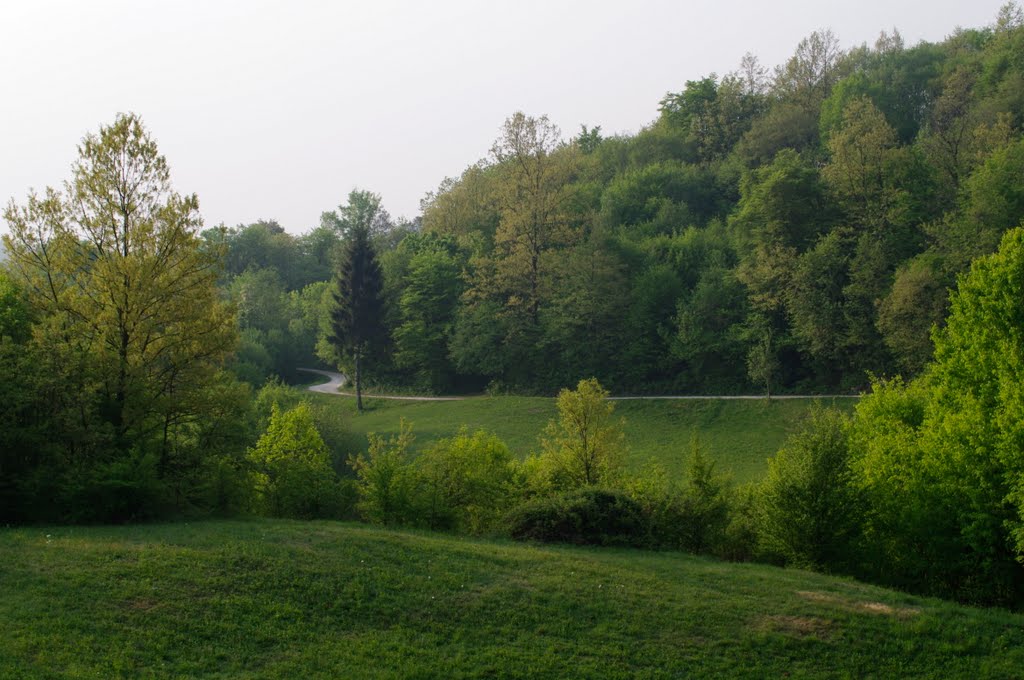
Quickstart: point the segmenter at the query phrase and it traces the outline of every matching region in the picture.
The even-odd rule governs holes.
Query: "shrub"
[[[716,553],[722,541],[729,518],[728,478],[714,473],[714,462],[708,459],[694,441],[692,448],[688,483],[681,507],[682,548],[695,553]]]
[[[692,553],[721,555],[725,550],[727,531],[731,524],[732,508],[731,488],[728,477],[715,474],[714,465],[700,450],[694,440],[686,485],[680,485],[672,482],[662,467],[656,465],[649,467],[642,475],[632,478],[627,484],[629,494],[642,508],[648,527],[647,543],[653,547],[685,550]],[[740,551],[739,546],[733,545],[729,550],[732,554]],[[729,539],[734,543],[739,539],[737,534]]]
[[[360,454],[349,458],[349,465],[355,472],[357,478],[358,508],[360,515],[367,521],[380,524],[415,524],[421,517],[418,476],[409,458],[409,449],[414,439],[410,425],[402,419],[398,436],[386,439],[373,433],[369,434],[369,450],[367,455]]]
[[[419,481],[426,524],[431,528],[455,529],[460,532],[478,534],[490,532],[507,510],[514,486],[514,470],[511,456],[506,445],[495,435],[480,431],[471,435],[464,428],[457,436],[437,441],[423,452],[416,461],[416,471]]]
[[[69,510],[68,518],[73,522],[86,522],[119,523],[149,519],[159,514],[161,487],[157,474],[155,457],[134,452],[129,456],[120,458],[65,476],[65,505]]]
[[[331,454],[332,465],[336,471],[342,472],[346,449],[351,445],[351,436],[345,426],[344,410],[306,402],[316,428]],[[268,380],[256,393],[253,403],[256,431],[264,431],[269,422],[274,404],[283,409],[292,408],[303,400],[302,392],[294,387],[286,385],[276,379]]]
[[[590,487],[549,497],[534,499],[515,508],[506,519],[509,534],[514,539],[548,542],[560,542],[585,545],[642,545],[647,531],[642,510],[639,504],[622,492]]]
[[[272,516],[301,518],[336,517],[346,514],[344,492],[331,466],[328,451],[313,422],[312,414],[306,402],[302,402],[294,408],[284,413],[274,403],[268,428],[248,455],[254,467],[258,511]]]
[[[732,491],[730,497],[728,518],[719,544],[714,552],[717,556],[730,561],[750,561],[761,557],[758,552],[757,509],[756,485],[746,485]]]
[[[758,522],[761,541],[766,550],[779,556],[788,563],[811,568],[831,570],[848,568],[852,562],[854,550],[853,544],[859,536],[863,511],[860,495],[854,484],[854,476],[850,466],[846,417],[839,411],[816,409],[804,429],[790,438],[774,458],[769,461],[769,472],[761,486],[758,501]]]

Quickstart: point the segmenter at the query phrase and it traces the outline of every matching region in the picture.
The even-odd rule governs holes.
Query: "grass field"
[[[689,460],[692,437],[716,463],[719,471],[732,473],[737,482],[755,481],[763,476],[768,458],[774,455],[788,434],[797,429],[814,402],[852,410],[855,399],[735,400],[641,400],[616,402],[616,415],[625,419],[628,465],[636,470],[651,460],[656,460],[673,473],[683,473]],[[537,397],[482,397],[450,402],[423,402],[364,399],[365,411],[358,415],[352,398],[303,392],[305,396],[332,410],[336,409],[344,413],[348,449],[366,450],[368,433],[388,434],[397,432],[401,417],[413,424],[418,446],[454,434],[463,424],[472,430],[481,428],[496,433],[518,456],[524,456],[537,448],[539,435],[548,421],[557,416],[554,399]]]
[[[481,541],[326,522],[305,523],[267,520],[117,527],[0,529],[0,678],[240,677],[323,678],[541,677],[568,678],[771,677],[870,677],[1019,678],[1024,665],[1024,615],[968,608],[806,572],[757,565],[731,564],[673,553],[546,547]]]

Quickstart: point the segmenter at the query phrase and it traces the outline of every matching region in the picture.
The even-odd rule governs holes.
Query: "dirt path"
[[[341,396],[355,397],[354,393],[340,391],[347,383],[347,377],[341,373],[316,369],[300,368],[296,370],[326,376],[329,382],[307,387],[310,391]],[[680,395],[676,396],[627,396],[609,397],[609,400],[621,401],[634,400],[764,400],[764,395]],[[470,398],[457,396],[441,397],[411,396],[389,396],[368,394],[364,393],[365,398],[411,401],[458,401]],[[773,400],[810,399],[857,399],[860,395],[850,395],[833,394],[829,395],[777,395],[770,398]]]
[[[355,393],[339,391],[347,384],[347,377],[342,373],[316,369],[300,368],[296,370],[322,375],[329,378],[329,382],[321,384],[309,386],[308,389],[315,392],[350,397],[356,397]],[[449,397],[405,396],[389,396],[370,394],[364,392],[363,397],[367,399],[381,399],[411,401],[457,401],[466,399],[466,397],[459,397],[455,396]]]
[[[316,369],[302,368],[296,370],[321,375],[326,377],[330,380],[326,383],[309,386],[307,390],[327,394],[338,394],[341,387],[345,385],[347,378],[342,374],[334,372]]]

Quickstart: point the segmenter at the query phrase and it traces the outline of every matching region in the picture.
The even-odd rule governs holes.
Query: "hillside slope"
[[[364,526],[323,522],[239,521],[104,528],[0,529],[0,677],[571,677],[787,676],[792,677],[1014,677],[1024,668],[1024,616],[1001,611],[972,609],[800,571],[723,563],[679,554],[545,547],[386,531]]]

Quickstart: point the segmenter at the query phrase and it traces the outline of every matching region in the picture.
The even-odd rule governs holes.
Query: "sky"
[[[504,120],[515,112],[549,116],[568,139],[584,125],[600,125],[603,134],[632,133],[651,122],[665,93],[683,90],[686,81],[734,70],[747,51],[769,67],[785,62],[803,36],[830,27],[845,47],[874,42],[881,30],[899,29],[907,45],[940,41],[958,27],[973,28],[992,24],[1004,0],[865,0],[841,3],[816,0],[735,1],[467,0],[329,2],[291,1],[1,0],[0,13],[0,202],[23,202],[30,188],[58,186],[69,177],[79,140],[124,112],[139,113],[169,163],[176,191],[198,194],[205,225],[234,225],[272,218],[296,235],[317,226],[321,212],[336,208],[354,187],[377,192],[392,216],[416,217],[422,196],[487,154]]]

